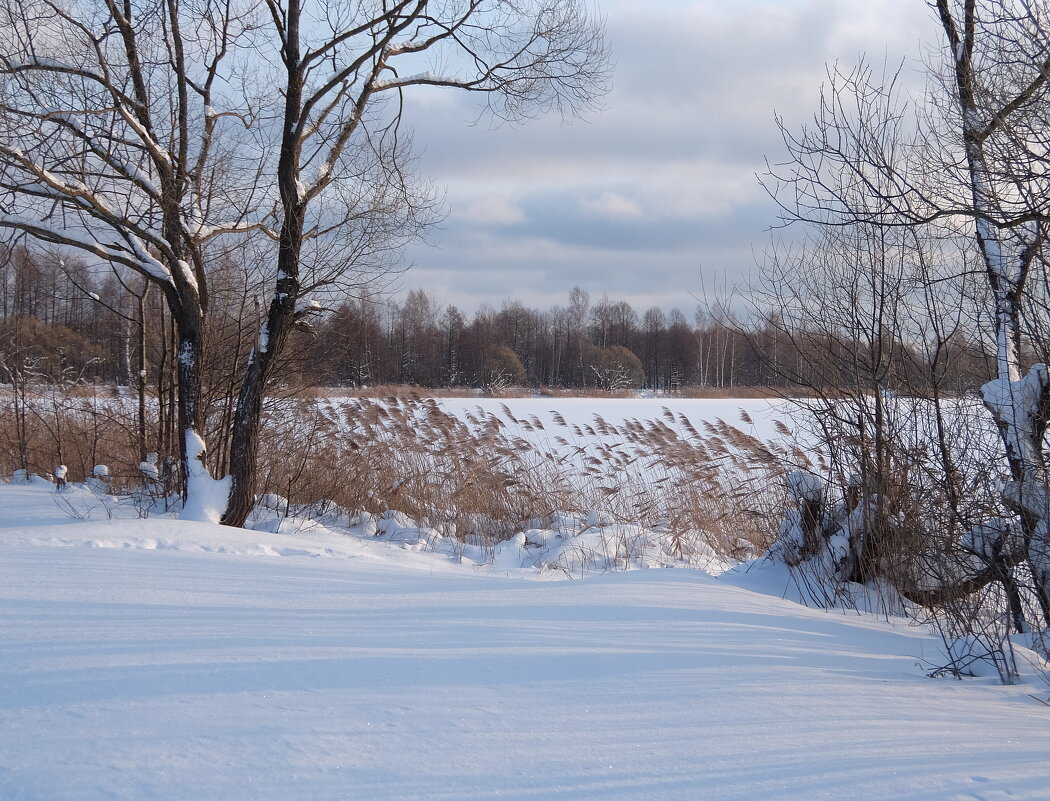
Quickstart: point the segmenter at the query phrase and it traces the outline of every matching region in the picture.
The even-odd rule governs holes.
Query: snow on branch
[[[1050,385],[1050,373],[1044,363],[1033,365],[1027,376],[1012,381],[1005,377],[992,380],[982,386],[981,393],[984,402],[1009,439],[1007,445],[1015,457],[1023,460],[1025,464],[1033,465],[1040,463],[1041,431],[1038,430],[1044,423]]]
[[[471,82],[449,77],[443,77],[428,71],[403,78],[379,79],[372,80],[371,87],[373,91],[380,91],[416,85],[429,85],[467,88]]]
[[[65,228],[57,228],[47,225],[42,221],[11,214],[0,215],[0,228],[7,228],[26,232],[44,241],[75,248],[91,254],[101,259],[125,265],[161,283],[172,283],[172,274],[163,263],[153,256],[139,238],[129,231],[124,231],[124,238],[129,247],[114,243],[106,243]]]

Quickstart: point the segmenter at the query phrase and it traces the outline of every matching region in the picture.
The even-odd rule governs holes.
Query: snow
[[[139,470],[145,480],[153,482],[159,481],[160,477],[160,473],[156,461],[156,454],[148,454],[147,459],[139,463]]]
[[[443,77],[430,71],[427,71],[402,78],[384,79],[373,79],[371,85],[372,91],[379,91],[418,84],[435,84],[458,85],[458,81],[449,77]]]
[[[330,159],[325,159],[318,167],[314,176],[309,183],[310,187],[306,192],[312,194],[317,192],[319,188],[326,185],[332,172],[333,164]]]
[[[175,262],[179,275],[184,283],[196,292],[200,292],[196,276],[189,262],[185,260],[181,259]]]
[[[174,801],[206,799],[424,801],[472,799],[811,801],[818,798],[962,801],[1048,798],[1049,710],[1030,695],[1047,696],[1046,686],[1029,668],[1023,684],[1004,688],[991,679],[927,679],[944,658],[942,642],[924,629],[863,614],[818,611],[783,599],[785,573],[761,568],[717,578],[688,568],[636,570],[571,581],[525,581],[505,548],[489,566],[367,537],[337,536],[321,527],[279,534],[165,519],[83,521],[63,514],[51,484],[0,485],[0,798],[12,801]]]
[[[819,503],[823,500],[826,488],[825,481],[812,472],[801,470],[790,473],[787,478],[788,486],[793,498],[800,502],[805,501]]]
[[[684,415],[695,423],[705,421],[725,420],[745,430],[749,428],[739,422],[741,411],[745,409],[757,427],[755,436],[773,436],[776,430],[772,424],[774,419],[789,414],[792,408],[789,402],[780,400],[746,399],[692,399],[662,396],[618,398],[562,398],[540,397],[499,399],[495,398],[441,398],[436,401],[447,412],[461,416],[475,409],[499,415],[505,406],[519,419],[535,416],[546,419],[556,412],[571,425],[593,425],[596,414],[611,424],[618,425],[628,420],[657,420],[663,417],[665,408],[676,415]]]
[[[317,313],[325,310],[323,306],[315,299],[301,299],[296,302],[295,314],[301,316]]]
[[[194,430],[187,430],[185,434],[188,476],[187,480],[188,500],[180,515],[181,520],[218,523],[226,510],[232,485],[232,476],[226,476],[221,479],[213,479],[204,465],[205,453],[205,442]]]
[[[184,365],[191,365],[196,357],[195,351],[192,345],[188,342],[184,341],[180,346],[178,354],[178,361]]]
[[[110,150],[105,150],[108,164],[117,168],[147,193],[150,198],[159,201],[162,195],[160,188],[154,183],[150,175],[136,164],[122,159],[115,153]],[[97,152],[103,151],[103,147],[97,145],[92,148]]]
[[[623,441],[619,435],[602,435],[603,423],[618,427],[633,421],[668,421],[668,414],[674,415],[676,428],[683,418],[699,426],[705,421],[714,422],[725,421],[751,436],[768,441],[781,438],[774,422],[790,418],[793,408],[789,401],[760,399],[689,399],[661,396],[618,398],[560,398],[540,397],[518,398],[442,398],[435,401],[445,412],[463,419],[479,412],[500,417],[504,423],[502,427],[505,436],[517,436],[565,456],[575,450],[574,445],[599,442],[615,444]],[[558,446],[555,433],[565,434],[570,446]],[[532,428],[509,422],[511,416],[519,421],[531,421]],[[574,437],[565,432],[580,429],[581,434]],[[746,413],[747,421],[741,419]]]
[[[417,51],[426,47],[431,40],[426,39],[412,39],[395,44],[387,45],[386,52],[388,56],[398,55],[404,53]]]
[[[263,354],[268,351],[269,340],[268,321],[263,321],[259,334],[257,348],[258,353]]]
[[[1050,381],[1050,372],[1045,364],[1039,363],[1032,366],[1027,375],[1022,378],[1014,380],[1002,377],[987,382],[981,388],[982,398],[996,420],[1007,424],[1010,449],[1015,456],[1024,460],[1026,465],[1039,464],[1039,456],[1034,449],[1034,426],[1040,417],[1040,408]]]

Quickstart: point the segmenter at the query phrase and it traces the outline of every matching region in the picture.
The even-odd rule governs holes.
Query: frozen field
[[[1034,671],[1019,686],[999,687],[994,678],[930,679],[925,675],[940,663],[940,643],[926,631],[866,616],[816,611],[779,599],[785,579],[774,572],[714,578],[695,570],[651,569],[567,581],[528,581],[536,572],[486,567],[372,540],[326,534],[273,534],[162,520],[79,522],[61,514],[46,487],[1,485],[0,504],[0,796],[3,801],[233,801],[410,801],[479,799],[645,801],[662,799],[988,801],[1050,798],[1050,709],[1029,696],[1047,697],[1047,687]]]
[[[695,423],[720,419],[734,425],[743,425],[740,420],[741,408],[755,420],[755,436],[771,436],[775,433],[770,423],[773,418],[790,416],[791,405],[779,399],[693,399],[671,397],[603,398],[442,398],[437,402],[450,413],[458,413],[476,408],[499,415],[505,405],[518,419],[533,415],[549,420],[552,411],[556,411],[570,423],[592,424],[596,413],[611,424],[618,425],[627,420],[653,420],[663,418],[665,408],[676,415],[683,414]]]

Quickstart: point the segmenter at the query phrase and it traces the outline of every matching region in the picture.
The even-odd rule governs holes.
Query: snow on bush
[[[160,472],[158,466],[158,457],[156,453],[149,453],[144,461],[140,462],[138,467],[144,481],[148,483],[157,483],[160,479]]]
[[[698,568],[714,573],[721,573],[733,564],[732,560],[718,554],[699,533],[688,536],[671,535],[668,531],[624,524],[593,525],[593,515],[580,516],[565,512],[555,512],[546,518],[527,521],[531,525],[494,544],[479,535],[462,537],[453,527],[434,528],[419,524],[402,513],[388,511],[374,527],[371,516],[361,514],[357,526],[350,530],[359,536],[369,536],[413,550],[428,549],[499,570],[533,570],[569,577],[574,577],[610,571],[657,567],[685,566]]]
[[[806,470],[798,470],[790,473],[787,477],[788,488],[796,502],[802,502],[823,503],[826,487],[826,481],[816,474]]]

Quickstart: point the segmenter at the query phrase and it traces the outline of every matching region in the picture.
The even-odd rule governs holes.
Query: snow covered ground
[[[744,409],[755,421],[756,428],[748,432],[760,437],[771,437],[776,434],[770,422],[777,417],[789,417],[795,407],[790,402],[774,398],[723,399],[701,398],[694,399],[671,396],[650,396],[621,398],[597,397],[557,398],[539,397],[517,398],[441,398],[436,401],[445,411],[462,416],[465,411],[476,409],[499,415],[505,406],[519,419],[535,415],[543,419],[549,418],[552,412],[556,412],[571,424],[594,424],[594,416],[598,414],[611,424],[618,425],[627,420],[654,420],[663,418],[665,408],[677,415],[684,415],[695,423],[722,419],[731,424],[740,426],[740,412]]]
[[[1035,670],[1020,685],[1002,687],[993,679],[927,679],[942,658],[940,640],[923,630],[868,616],[811,610],[777,597],[785,588],[778,572],[713,577],[693,569],[648,569],[566,581],[528,581],[542,573],[454,560],[446,554],[324,532],[270,533],[167,520],[75,520],[58,509],[48,487],[1,485],[0,490],[0,797],[3,801],[402,800],[471,799],[653,801],[658,799],[976,801],[1050,799],[1050,709],[1030,696],[1048,697],[1048,688]]]

